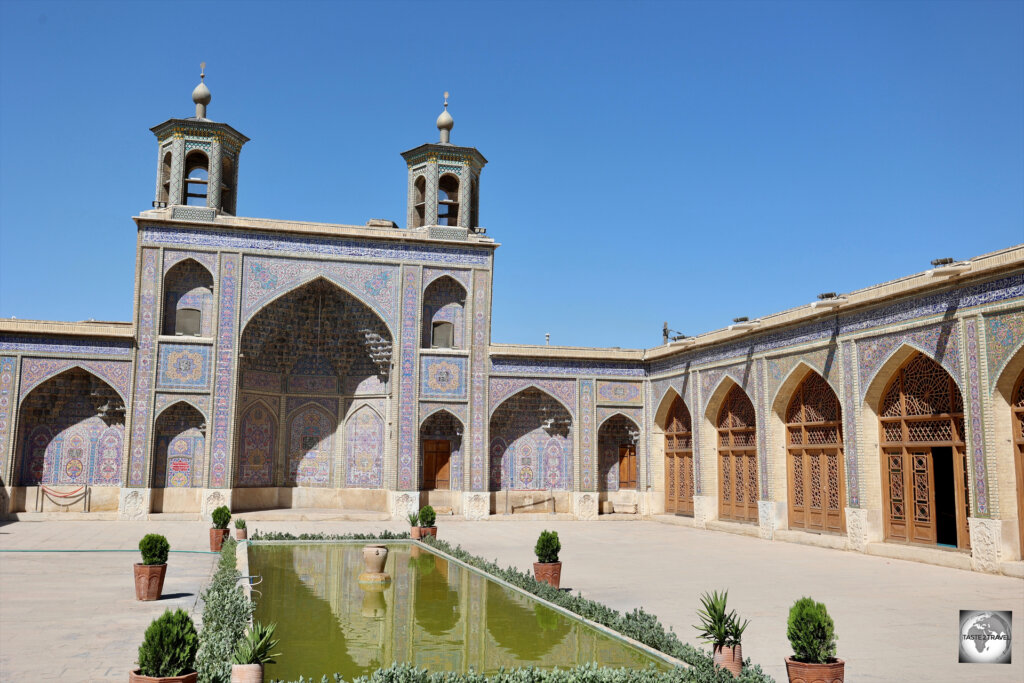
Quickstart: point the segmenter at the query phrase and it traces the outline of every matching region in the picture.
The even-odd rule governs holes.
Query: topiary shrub
[[[557,532],[545,530],[541,532],[535,547],[535,552],[538,563],[553,563],[558,562],[558,557],[561,547]]]
[[[179,609],[172,613],[169,609],[146,629],[144,640],[138,650],[138,661],[141,674],[150,677],[173,677],[193,672],[197,650],[199,645],[199,637],[191,618],[184,610]]]
[[[227,529],[231,518],[230,509],[226,506],[221,506],[213,510],[212,515],[212,521],[215,529]]]
[[[140,541],[138,546],[142,557],[142,564],[147,565],[153,565],[166,564],[170,547],[169,543],[164,536],[157,534],[146,534]]]
[[[421,527],[431,527],[435,526],[436,518],[436,511],[429,505],[425,505],[419,512],[419,521]]]
[[[819,603],[808,597],[803,597],[795,602],[790,611],[788,621],[787,636],[794,652],[793,659],[799,662],[820,664],[834,661],[836,650],[836,636],[834,630],[834,623],[823,603]]]

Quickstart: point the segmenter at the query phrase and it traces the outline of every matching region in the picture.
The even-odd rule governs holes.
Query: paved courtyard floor
[[[1024,652],[1024,581],[896,560],[645,521],[556,522],[502,521],[483,523],[449,521],[439,519],[439,536],[489,559],[530,569],[535,538],[544,527],[558,530],[562,541],[563,585],[623,611],[640,606],[655,614],[685,641],[697,645],[693,629],[701,591],[728,588],[730,605],[751,622],[744,636],[744,652],[779,681],[786,681],[783,659],[790,652],[785,634],[789,605],[804,594],[826,603],[836,623],[840,656],[847,660],[847,681],[1020,681]],[[200,522],[84,522],[15,522],[0,526],[0,680],[126,680],[147,624],[167,607],[182,607],[199,613],[198,594],[213,570],[215,555],[172,553],[163,600],[152,604],[134,601],[130,567],[137,553],[20,553],[9,550],[135,549],[139,538],[148,531],[166,535],[174,550],[207,550],[207,525]],[[957,664],[959,609],[1013,610],[1016,634],[1012,666]],[[405,529],[397,522],[303,522],[271,521],[250,523],[252,529],[339,533]]]

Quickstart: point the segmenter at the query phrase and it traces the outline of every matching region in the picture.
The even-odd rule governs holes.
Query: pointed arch
[[[163,276],[163,312],[162,335],[213,337],[214,299],[214,277],[212,272],[203,264],[194,258],[188,256],[168,268]]]
[[[638,486],[636,453],[637,445],[641,431],[639,425],[631,418],[617,411],[601,422],[598,429],[599,483],[600,489],[604,491],[635,490]]]
[[[717,432],[718,442],[719,500],[720,518],[749,523],[757,523],[759,516],[757,504],[759,497],[756,427],[757,423],[754,403],[738,383],[732,382],[724,396],[718,399],[717,412],[714,424]],[[718,389],[723,389],[724,385],[720,384]]]
[[[279,427],[276,407],[272,407],[262,398],[256,398],[253,402],[244,408],[239,423],[238,447],[239,455],[237,464],[236,483],[237,487],[269,487],[274,485],[274,467],[276,460]]]
[[[571,490],[573,474],[573,451],[572,416],[563,403],[547,392],[535,386],[524,386],[503,402],[493,411],[490,420],[490,485],[492,490],[507,489],[531,489],[548,488],[558,490]]]
[[[653,420],[654,424],[664,428],[665,419],[672,404],[675,398],[685,401],[679,391],[673,385],[667,385],[662,390],[659,396],[654,396],[654,405],[657,407],[654,413]]]
[[[130,389],[130,380],[132,369],[131,361],[104,361],[46,358],[22,358],[21,384],[19,394],[21,401],[25,400],[30,392],[40,385],[70,370],[80,370],[101,380],[113,389],[122,401],[127,402]]]
[[[723,372],[720,377],[716,378],[710,391],[704,391],[704,417],[717,425],[717,417],[723,401],[734,387],[743,393],[753,404],[753,401],[742,382],[730,372]]]
[[[468,293],[465,286],[450,275],[444,274],[435,278],[429,285],[425,286],[422,299],[422,323],[421,346],[425,348],[465,348],[465,309]]]
[[[570,405],[564,397],[560,397],[537,382],[526,380],[521,384],[515,390],[495,404],[491,404],[490,413],[491,417],[503,406],[516,396],[528,390],[535,390],[543,394],[563,407],[571,416],[575,414],[575,410]]]
[[[912,339],[906,339],[886,354],[885,360],[879,363],[861,379],[861,397],[863,401],[872,405],[877,409],[877,402],[880,398],[881,389],[888,384],[893,374],[915,354],[920,354],[942,367],[962,391],[960,374],[956,367],[950,368],[945,361],[949,354],[945,355],[943,362],[936,359],[933,353]]]
[[[693,510],[696,472],[693,454],[694,428],[691,413],[683,397],[674,391],[666,392],[655,418],[656,430],[660,430],[663,445],[664,469],[665,512],[672,514],[693,515]]]
[[[994,455],[996,474],[994,481],[998,487],[999,518],[1010,521],[1015,517],[1017,526],[1016,553],[1010,546],[1007,559],[1024,558],[1024,345],[1002,364],[1002,370],[993,383],[991,418],[996,443],[1009,443],[1009,449],[995,449],[990,458]]]
[[[346,486],[353,488],[383,488],[384,434],[384,421],[372,405],[364,402],[348,418],[346,424]]]
[[[155,446],[151,482],[152,488],[198,488],[204,486],[204,478],[206,422],[204,415],[189,402],[181,400],[166,407],[156,418],[154,430]]]
[[[196,411],[203,417],[204,421],[208,419],[207,411],[200,405],[194,397],[182,395],[180,396],[175,396],[174,399],[162,406],[158,406],[155,419],[159,419],[164,413],[180,404],[184,404],[192,408]]]
[[[465,426],[461,419],[445,408],[441,408],[432,412],[421,422],[420,429],[420,474],[420,490],[461,490],[463,441]]]
[[[800,384],[805,381],[809,373],[813,373],[819,376],[832,390],[838,396],[837,389],[824,375],[821,369],[802,359],[801,359],[787,372],[779,384],[770,400],[771,410],[785,417],[785,411],[793,397],[794,393]]]
[[[41,484],[115,486],[120,485],[124,451],[125,403],[118,392],[101,378],[75,364],[38,383],[26,394],[19,407],[18,434],[15,469],[19,483],[27,487]]]
[[[285,465],[285,486],[328,487],[332,481],[332,451],[335,429],[335,417],[317,403],[308,403],[287,416],[287,430],[286,434],[287,454]]]

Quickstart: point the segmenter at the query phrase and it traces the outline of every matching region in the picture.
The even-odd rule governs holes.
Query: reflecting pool
[[[521,594],[432,553],[406,544],[391,544],[385,569],[393,580],[378,592],[361,586],[356,578],[363,571],[362,544],[300,544],[249,546],[250,573],[264,578],[255,595],[257,620],[276,623],[282,657],[266,668],[265,677],[288,680],[337,672],[349,679],[395,662],[409,663],[435,671],[474,671],[486,673],[517,666],[569,667],[594,661],[606,666],[640,668],[652,665],[665,669],[669,665],[630,645],[565,616]]]

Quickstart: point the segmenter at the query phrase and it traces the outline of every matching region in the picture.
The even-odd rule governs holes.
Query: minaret
[[[211,220],[218,213],[234,215],[236,210],[238,165],[241,148],[249,139],[227,124],[215,122],[207,118],[207,108],[212,98],[211,92],[205,83],[205,61],[201,66],[200,83],[193,89],[192,98],[195,108],[195,117],[173,118],[151,129],[158,139],[158,167],[155,208],[191,207],[187,209],[173,208],[173,217]]]
[[[487,161],[476,148],[453,146],[450,141],[454,121],[448,110],[449,92],[444,92],[444,109],[435,122],[439,132],[439,142],[423,144],[402,154],[408,168],[407,228],[419,228],[425,226],[456,226],[475,231],[479,226],[479,175]]]

